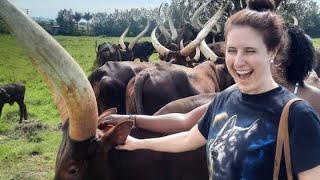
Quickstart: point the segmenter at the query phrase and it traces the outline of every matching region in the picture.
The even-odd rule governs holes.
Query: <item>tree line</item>
[[[102,12],[95,13],[87,12],[82,13],[76,11],[73,13],[72,9],[61,9],[58,13],[55,21],[47,22],[38,21],[38,23],[51,33],[53,27],[58,27],[58,31],[57,34],[66,35],[86,35],[97,36],[101,35],[108,36],[120,36],[130,23],[130,29],[127,36],[135,36],[143,30],[148,20],[150,21],[151,27],[146,35],[150,35],[151,31],[156,25],[155,18],[159,8],[148,9],[144,8],[136,8],[134,9],[121,10],[115,9],[112,13]],[[304,31],[312,37],[320,37],[320,11],[319,4],[312,0],[275,0],[278,6],[277,10],[281,13],[287,22],[293,22],[293,16],[297,18],[300,26]],[[190,22],[193,15],[197,8],[209,0],[172,0],[170,4],[163,4],[160,15],[160,17],[166,27],[169,27],[166,15],[170,14],[176,28],[180,28],[185,22]],[[207,8],[204,9],[199,18],[201,23],[205,23],[217,10],[220,5],[219,1],[212,1]],[[230,8],[226,10],[224,17],[220,20],[221,24],[233,13],[245,7],[246,7],[246,0],[230,0],[234,3]],[[0,33],[9,33],[1,19],[0,18]]]

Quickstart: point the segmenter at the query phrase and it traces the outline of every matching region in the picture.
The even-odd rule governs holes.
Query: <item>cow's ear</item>
[[[131,130],[133,126],[133,121],[125,121],[123,122],[122,122],[113,127],[106,132],[104,134],[102,137],[102,141],[105,143],[110,144],[110,143],[115,146],[117,145],[124,144],[125,141]]]

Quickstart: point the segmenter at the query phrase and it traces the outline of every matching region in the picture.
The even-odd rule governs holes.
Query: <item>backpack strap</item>
[[[274,165],[273,180],[278,180],[279,173],[281,160],[283,149],[284,147],[285,165],[286,163],[287,178],[288,180],[292,180],[293,178],[292,172],[291,157],[290,145],[289,141],[288,120],[288,116],[290,107],[293,103],[297,101],[301,101],[303,99],[298,98],[294,98],[287,102],[287,103],[284,107],[281,116],[278,131],[276,146],[276,151]]]

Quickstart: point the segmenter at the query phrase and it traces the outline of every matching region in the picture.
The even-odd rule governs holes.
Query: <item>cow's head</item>
[[[0,16],[7,24],[12,34],[26,51],[35,67],[37,68],[47,83],[54,97],[58,103],[66,108],[58,108],[65,111],[69,118],[68,121],[63,122],[64,132],[64,136],[57,155],[55,179],[105,179],[112,176],[109,167],[105,161],[108,152],[114,145],[123,143],[132,126],[133,122],[125,122],[111,128],[97,131],[98,115],[96,100],[93,90],[85,74],[73,58],[50,35],[28,16],[14,6],[6,0],[0,0]]]
[[[98,46],[96,54],[96,61],[97,67],[99,67],[105,64],[105,62],[110,61],[121,61],[122,59],[122,55],[120,49],[117,45],[110,43],[103,43],[99,45]]]
[[[69,126],[70,124],[68,120],[63,127],[63,138],[57,155],[55,173],[55,180],[65,180],[98,179],[114,179],[114,176],[111,164],[109,158],[109,153],[115,145],[123,144],[131,129],[133,122],[129,121],[122,122],[115,126],[108,125],[105,129],[99,130],[95,136],[86,140],[82,141],[76,141],[72,140],[68,134]]]

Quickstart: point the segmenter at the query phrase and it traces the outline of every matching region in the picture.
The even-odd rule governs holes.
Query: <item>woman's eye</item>
[[[253,50],[246,50],[246,53],[255,53],[257,51]]]
[[[237,50],[229,49],[226,51],[229,53],[235,53],[236,51]]]

